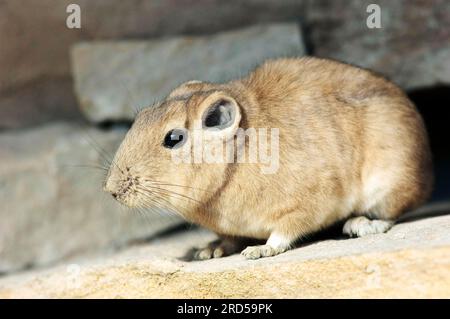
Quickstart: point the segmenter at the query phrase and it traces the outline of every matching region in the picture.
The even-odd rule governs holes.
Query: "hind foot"
[[[195,249],[192,258],[194,260],[206,260],[208,259],[225,257],[231,255],[240,251],[245,244],[245,240],[240,238],[234,237],[227,237],[223,237],[210,243],[205,247],[199,249]]]
[[[395,224],[391,221],[381,220],[371,220],[363,216],[351,218],[344,223],[343,233],[351,237],[360,237],[372,234],[377,234],[386,232]]]

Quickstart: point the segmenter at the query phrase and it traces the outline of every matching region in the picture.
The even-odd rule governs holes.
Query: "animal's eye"
[[[165,137],[163,142],[163,146],[170,149],[175,148],[181,147],[185,142],[187,137],[187,133],[185,130],[181,129],[173,129],[168,132]]]

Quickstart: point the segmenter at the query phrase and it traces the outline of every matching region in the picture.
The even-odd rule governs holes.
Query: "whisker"
[[[152,224],[152,222],[148,215],[146,214],[145,213],[142,209],[138,208],[133,208],[136,210],[137,210],[140,216],[145,219],[145,220],[148,224]]]
[[[119,78],[117,78],[120,85],[126,90],[128,97],[131,101],[133,103],[129,104],[132,109],[133,113],[134,113],[133,116],[136,117],[140,110],[140,109],[138,106],[137,100],[133,93],[131,91],[129,87]]]
[[[94,138],[88,133],[90,132],[85,131],[84,133],[86,134],[85,138],[86,140],[97,152],[109,166],[113,165],[116,166],[119,171],[123,174],[124,174],[124,172],[117,164],[114,160],[112,156],[96,142]]]
[[[86,129],[84,132],[85,134],[84,138],[90,145],[90,146],[94,148],[97,152],[109,165],[111,164],[111,160],[110,156],[95,140],[89,133]]]
[[[153,184],[165,186],[170,186],[186,188],[196,190],[205,191],[203,192],[213,193],[211,191],[199,188],[197,188],[189,186],[176,184],[164,182],[155,181],[146,179],[145,178],[144,182],[149,182]]]
[[[166,199],[161,197],[154,193],[152,194],[147,193],[140,190],[135,190],[140,194],[147,198],[146,199],[150,201],[151,202],[149,203],[154,205],[156,202],[156,206],[159,206],[168,210],[172,211],[181,217],[184,218],[184,217],[178,210],[175,206]]]
[[[193,201],[197,203],[201,204],[202,202],[194,198],[187,195],[181,194],[171,190],[163,188],[152,186],[138,185],[145,190],[150,191],[150,192],[155,191],[162,194],[169,195],[175,195],[180,197],[183,199],[185,199]]]
[[[147,189],[142,189],[141,187],[137,187],[137,192],[142,195],[151,200],[155,199],[154,198],[154,197],[158,197],[158,199],[163,201],[173,209],[175,213],[179,214],[184,220],[185,218],[183,215],[179,213],[176,207],[166,199],[159,196],[157,196],[162,194],[160,192],[159,195],[156,191]],[[223,218],[232,224],[236,227],[240,227],[239,223],[238,223],[223,215],[221,217]],[[169,194],[164,194],[167,195]]]
[[[102,170],[107,172],[108,170],[108,168],[103,166],[97,165],[78,164],[74,165],[68,164],[64,164],[66,165],[61,165],[61,167],[67,167],[82,168],[86,168],[97,169]]]
[[[163,214],[162,209],[163,208],[160,209],[156,207],[149,207],[145,208],[140,208],[144,214],[148,214],[147,210],[150,210],[150,213],[159,215],[162,218],[168,218],[172,221],[175,222],[179,222],[179,215],[177,218],[177,213],[175,213],[170,210],[165,209],[165,211]]]
[[[176,192],[163,188],[153,186],[141,185],[136,186],[139,187],[147,191],[151,191],[153,190],[160,191],[164,194],[169,195],[176,195],[186,199],[191,200],[197,203],[201,204],[202,202],[198,200],[183,194],[180,194]],[[167,193],[164,193],[165,192]]]

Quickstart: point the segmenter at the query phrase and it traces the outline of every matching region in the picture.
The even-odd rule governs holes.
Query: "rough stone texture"
[[[75,95],[73,91],[73,83],[72,79],[64,77],[43,79],[13,90],[0,93],[0,129],[11,129],[29,126],[34,126],[57,119],[79,123],[86,122],[81,112],[78,107]]]
[[[209,34],[259,23],[290,21],[308,22],[305,26],[308,43],[313,45],[313,52],[321,56],[328,56],[373,68],[392,77],[402,85],[408,88],[434,84],[438,81],[448,82],[448,50],[450,23],[448,0],[400,0],[396,1],[382,0],[373,1],[369,0],[264,0],[198,0],[194,1],[176,0],[169,1],[113,0],[43,0],[37,1],[15,0],[0,0],[0,102],[0,128],[15,128],[44,122],[53,119],[81,117],[75,106],[76,102],[71,88],[69,54],[69,47],[80,41],[115,39],[143,39],[184,34]],[[365,25],[367,4],[373,2],[381,4],[383,29],[370,31]],[[82,11],[82,29],[68,29],[65,24],[67,16],[66,8],[69,3],[79,3]]]
[[[55,124],[50,126],[21,132],[4,133],[0,135],[0,237],[0,273],[35,266],[46,265],[70,256],[82,253],[90,253],[103,249],[118,248],[133,239],[150,236],[174,224],[179,223],[179,219],[172,217],[162,217],[158,214],[147,213],[146,218],[130,212],[115,202],[102,192],[103,171],[82,165],[95,166],[105,161],[98,151],[100,147],[110,154],[122,139],[125,131],[116,129],[106,132],[63,124]]]
[[[0,279],[0,298],[46,297],[57,298],[92,298],[96,297],[127,298],[161,297],[168,298],[237,298],[254,297],[261,298],[318,297],[337,298],[342,297],[399,298],[450,298],[450,216],[440,216],[396,225],[389,233],[368,236],[363,238],[339,240],[333,239],[308,244],[275,257],[251,261],[243,259],[241,255],[199,262],[184,262],[176,259],[193,245],[201,246],[214,237],[206,231],[191,231],[156,240],[147,245],[137,246],[118,254],[92,260],[74,262],[51,269],[26,273]]]
[[[404,88],[409,90],[421,87],[443,84],[450,85],[450,2],[445,0],[422,1],[418,0],[402,0],[398,1],[382,0],[375,1],[369,0],[339,0],[335,1],[325,0],[309,1],[306,8],[309,40],[313,47],[313,54],[324,57],[329,57],[375,70],[387,76]],[[369,15],[366,11],[367,6],[372,3],[377,3],[381,9],[381,29],[369,29],[366,24],[366,20]]]
[[[48,120],[50,115],[54,118],[70,117],[60,111],[62,106],[70,115],[76,114],[75,101],[70,86],[65,85],[70,79],[69,48],[76,42],[96,39],[121,39],[158,37],[177,34],[200,34],[211,33],[263,22],[295,20],[301,11],[303,1],[291,0],[242,1],[238,0],[199,0],[195,1],[175,0],[170,1],[112,0],[42,0],[38,1],[16,0],[0,0],[0,83],[0,128],[10,128],[39,123]],[[72,3],[80,4],[81,10],[81,29],[67,29],[66,24],[66,6]],[[43,99],[49,99],[51,103],[46,105],[46,109],[55,111],[46,115],[42,112],[30,115],[25,111],[30,108],[45,109],[40,105],[35,106],[32,99],[28,100],[30,105],[25,107],[22,103],[25,95]],[[41,85],[41,81],[55,81],[58,93],[64,99],[65,105],[52,99],[53,93]],[[24,110],[20,115],[4,117],[12,109]]]
[[[72,52],[74,75],[77,93],[82,110],[91,121],[98,122],[109,120],[133,119],[136,107],[147,106],[163,98],[175,87],[184,81],[197,80],[216,82],[224,81],[247,74],[253,68],[268,58],[284,56],[302,56],[305,52],[299,26],[293,23],[284,24],[261,25],[235,31],[220,33],[211,36],[191,37],[181,37],[149,41],[98,42],[78,44]]]

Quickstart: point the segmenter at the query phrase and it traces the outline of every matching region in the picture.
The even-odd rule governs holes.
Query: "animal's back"
[[[432,181],[431,158],[425,129],[421,118],[414,106],[402,91],[397,86],[371,71],[329,60],[307,57],[296,59],[282,59],[269,61],[254,71],[244,82],[254,94],[259,107],[254,114],[250,109],[249,126],[262,127],[268,123],[280,128],[280,171],[277,178],[281,177],[287,188],[298,188],[305,197],[305,187],[325,194],[330,202],[330,195],[342,203],[342,214],[346,216],[348,209],[358,213],[372,214],[385,218],[394,218],[403,212],[423,203],[430,193]]]

